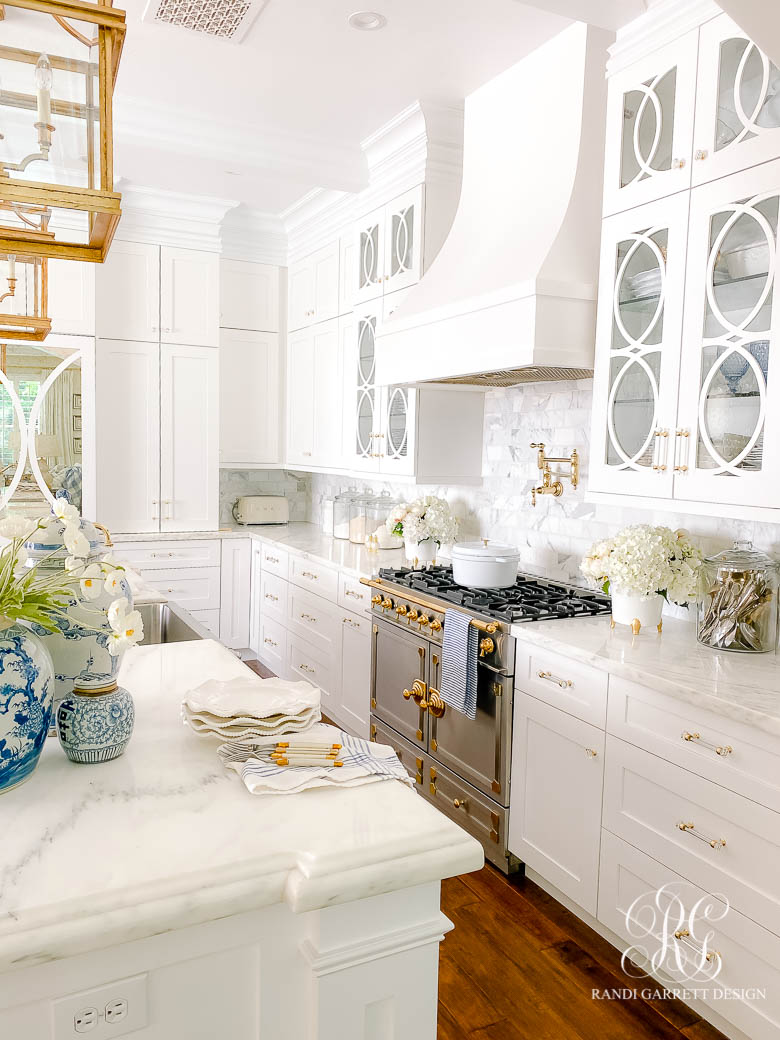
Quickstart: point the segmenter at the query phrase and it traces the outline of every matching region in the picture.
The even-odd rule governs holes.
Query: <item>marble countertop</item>
[[[79,766],[67,761],[56,739],[49,738],[37,770],[25,784],[2,797],[3,840],[0,849],[0,971],[24,967],[282,902],[296,912],[305,912],[479,869],[484,861],[481,845],[401,782],[390,781],[344,790],[315,790],[292,796],[257,797],[248,793],[235,773],[226,771],[215,754],[218,739],[198,736],[180,722],[180,703],[186,690],[211,677],[223,679],[246,674],[246,667],[216,641],[205,641],[133,648],[124,659],[119,679],[133,694],[136,704],[135,732],[125,754],[114,762]]]
[[[698,644],[693,623],[665,617],[662,633],[640,632],[635,638],[628,627],[619,625],[611,630],[609,617],[590,617],[514,625],[511,632],[520,640],[530,641],[534,646],[553,650],[576,660],[716,712],[733,720],[755,726],[780,736],[780,654],[741,654],[715,651]]]
[[[398,567],[404,564],[403,550],[382,550],[378,552],[369,552],[362,546],[324,534],[318,525],[305,522],[291,522],[285,525],[259,525],[247,526],[235,524],[226,525],[215,531],[197,532],[172,532],[116,535],[115,540],[121,549],[121,542],[155,542],[177,540],[248,537],[252,539],[281,546],[297,554],[306,556],[358,576],[370,576],[378,572],[379,567]]]

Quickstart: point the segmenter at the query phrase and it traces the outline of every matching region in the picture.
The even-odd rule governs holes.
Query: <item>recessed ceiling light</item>
[[[371,31],[381,29],[387,24],[387,20],[385,16],[379,13],[370,11],[362,11],[351,14],[348,19],[348,23],[352,28],[364,31]]]

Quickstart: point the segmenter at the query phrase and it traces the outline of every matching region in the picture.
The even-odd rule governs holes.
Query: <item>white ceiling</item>
[[[269,213],[278,213],[316,186],[358,191],[366,177],[359,142],[416,99],[452,104],[518,60],[569,24],[568,18],[511,0],[366,0],[366,7],[386,15],[387,27],[377,32],[359,32],[346,25],[349,14],[360,9],[360,0],[271,0],[240,45],[230,44],[165,25],[140,22],[146,0],[127,0],[128,28],[115,99],[116,170],[120,176],[146,186],[237,200]]]

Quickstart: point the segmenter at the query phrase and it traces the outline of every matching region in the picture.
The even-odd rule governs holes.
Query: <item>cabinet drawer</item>
[[[780,936],[780,814],[611,736],[607,737],[603,826],[643,850],[706,891],[723,894],[733,907]]]
[[[499,865],[505,865],[507,811],[450,771],[429,759],[424,788],[425,795],[435,806],[483,844],[487,858]]]
[[[338,572],[320,563],[303,556],[291,556],[290,561],[289,580],[296,585],[316,593],[333,603],[337,603],[338,587]]]
[[[399,760],[415,783],[417,790],[421,789],[424,781],[424,773],[427,769],[428,759],[419,750],[378,720],[372,717],[370,728],[370,741],[387,745],[394,749]]]
[[[517,650],[515,683],[516,687],[595,726],[605,728],[608,674],[553,651],[535,648],[528,644],[518,644]]]
[[[320,688],[322,695],[322,712],[327,715],[329,703],[334,697],[337,690],[339,670],[338,663],[325,652],[310,643],[293,632],[287,632],[288,653],[287,658],[291,677],[300,677]]]
[[[192,611],[192,616],[196,618],[199,622],[213,634],[214,638],[219,638],[220,628],[220,611],[216,609],[212,610]]]
[[[641,948],[647,959],[666,950],[663,966],[656,974],[662,984],[673,982],[692,990],[719,1014],[753,1040],[774,1040],[780,1033],[780,939],[744,916],[732,907],[721,917],[724,907],[705,892],[613,834],[602,832],[598,919],[624,942],[621,948],[634,950],[632,959],[643,966],[645,960],[634,951]],[[709,935],[707,950],[717,954],[717,976],[714,983],[702,981],[701,974],[692,981],[677,971],[675,956],[682,940],[681,956],[692,956],[688,974],[695,971],[700,961],[685,939],[675,940],[674,932],[688,927],[687,917],[700,899],[714,907],[709,921],[699,912],[697,935]],[[662,904],[667,916],[654,905],[656,894],[663,886],[676,898]],[[726,990],[744,990],[744,999],[718,999],[712,993]],[[640,987],[649,980],[640,978],[635,981]],[[627,925],[627,913],[631,921],[631,934]]]
[[[287,551],[281,549],[277,546],[263,543],[262,552],[262,569],[264,573],[269,572],[285,579],[285,581],[288,577],[288,563],[289,557]]]
[[[143,570],[161,568],[170,568],[178,566],[197,567],[219,566],[221,558],[221,539],[198,539],[196,540],[173,540],[156,543],[152,542],[126,542],[116,541],[114,551],[117,558],[137,570]]]
[[[342,622],[343,612],[334,604],[329,603],[320,597],[292,585],[288,587],[287,612],[287,629],[295,632],[307,641],[331,656],[340,656]]]
[[[350,575],[339,573],[338,578],[338,604],[349,612],[364,611],[370,611],[372,590],[367,586],[363,585],[358,579]]]
[[[287,618],[288,584],[285,580],[263,569],[261,573],[260,590],[260,613],[262,617],[269,616],[284,624]]]
[[[780,812],[780,739],[712,712],[623,679],[612,676],[609,681],[607,728],[612,733],[626,741],[648,750],[772,809]]]
[[[275,621],[263,616],[260,622],[258,656],[277,676],[285,677],[287,664],[287,633],[284,627]]]
[[[182,568],[141,571],[141,575],[148,584],[174,602],[193,612],[204,610],[218,610],[220,606],[220,567]]]

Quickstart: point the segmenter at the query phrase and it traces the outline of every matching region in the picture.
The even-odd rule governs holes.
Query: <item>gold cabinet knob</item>
[[[430,627],[432,631],[440,631],[442,628],[442,624],[440,620],[434,618],[430,623]]]
[[[382,597],[379,595],[374,595],[371,600],[372,605],[377,606],[382,603]]]
[[[446,704],[442,698],[438,690],[430,688],[428,692],[428,711],[434,718],[438,719],[444,716],[446,709]],[[437,750],[434,746],[433,750]]]
[[[400,605],[395,608],[396,614],[400,617],[404,617],[407,613],[407,609],[405,605]]]
[[[383,609],[390,609],[393,605],[393,601],[389,597],[385,597],[382,601],[381,605]]]
[[[424,628],[430,624],[430,618],[425,614],[419,615],[419,625]]]
[[[454,807],[460,809],[467,810],[468,806],[468,800],[455,798],[453,802]]]
[[[414,609],[410,609],[407,613],[407,619],[411,622],[415,622],[418,618],[418,612]]]
[[[486,637],[481,640],[479,645],[480,657],[484,657],[489,654],[493,653],[495,646],[493,639],[489,637]]]

